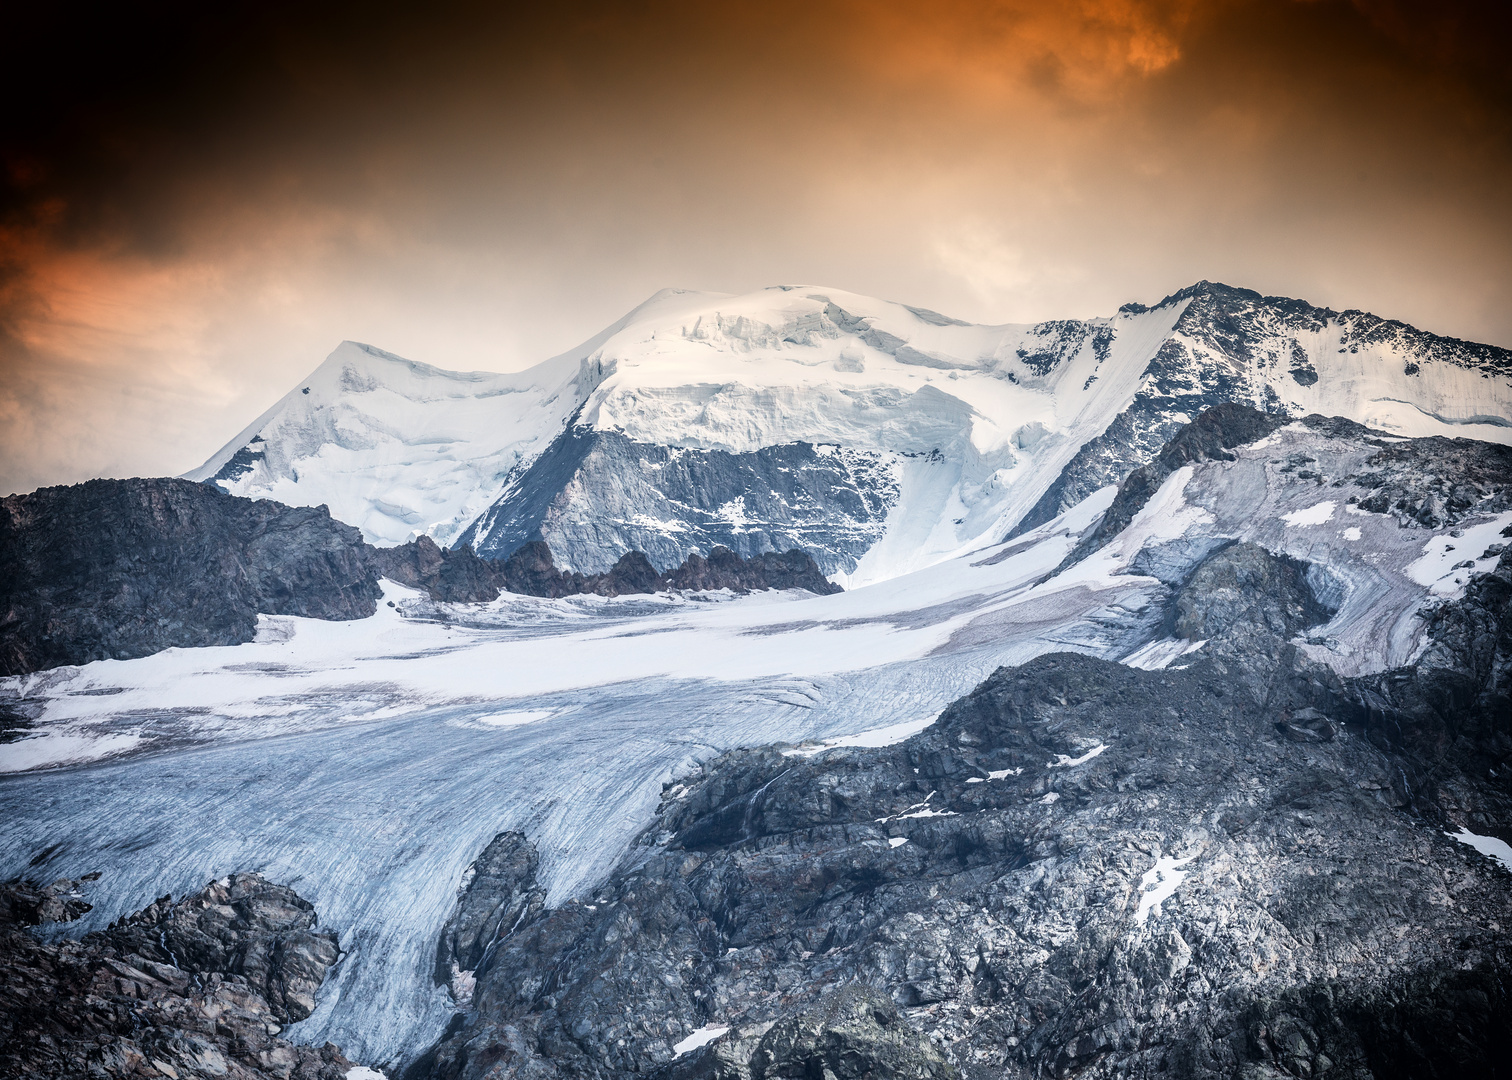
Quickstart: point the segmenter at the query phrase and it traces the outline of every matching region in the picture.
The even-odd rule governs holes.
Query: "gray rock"
[[[307,904],[288,889],[268,884],[255,875],[237,874],[173,905],[166,898],[82,941],[43,942],[20,929],[48,916],[28,909],[34,895],[71,896],[65,917],[75,917],[83,907],[74,895],[88,880],[55,883],[42,890],[18,881],[0,886],[0,1073],[7,1077],[102,1080],[109,1077],[166,1077],[170,1080],[342,1080],[353,1065],[335,1046],[298,1046],[277,1037],[284,1023],[308,1013],[308,999],[335,957],[334,942],[308,931],[315,917]]]
[[[270,883],[256,874],[238,873],[210,883],[199,894],[176,901],[166,896],[115,923],[96,937],[114,948],[194,973],[219,973],[240,976],[265,999],[279,1023],[290,1023],[307,1018],[314,1009],[314,996],[328,968],[340,957],[335,933],[317,930],[314,908],[289,888]]]

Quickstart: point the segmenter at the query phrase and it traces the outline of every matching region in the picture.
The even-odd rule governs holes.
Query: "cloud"
[[[579,3],[520,12],[486,3],[199,6],[170,0],[80,23],[64,5],[31,5],[18,15],[21,60],[0,70],[7,109],[0,135],[0,491],[112,473],[181,471],[196,464],[349,337],[444,366],[515,369],[576,344],[664,285],[733,292],[793,280],[851,288],[990,322],[1100,314],[1208,277],[1343,307],[1362,306],[1442,332],[1512,345],[1512,212],[1503,193],[1512,147],[1489,7],[1461,0],[1436,8],[1394,0],[1143,0],[693,3]]]

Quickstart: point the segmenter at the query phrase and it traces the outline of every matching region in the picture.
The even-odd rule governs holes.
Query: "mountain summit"
[[[825,288],[780,286],[738,296],[665,290],[581,346],[520,373],[454,373],[350,342],[187,478],[211,482],[229,492],[299,505],[324,504],[377,545],[397,544],[422,534],[502,559],[530,540],[545,540],[562,567],[587,573],[605,572],[625,550],[643,550],[660,569],[721,544],[743,555],[801,547],[835,580],[852,587],[910,572],[1042,523],[1150,460],[1168,438],[1207,407],[1230,400],[1282,415],[1339,415],[1403,436],[1446,435],[1512,443],[1512,351],[1437,336],[1359,311],[1338,311],[1203,281],[1148,307],[1130,303],[1108,318],[997,326],[971,324],[924,309]]]

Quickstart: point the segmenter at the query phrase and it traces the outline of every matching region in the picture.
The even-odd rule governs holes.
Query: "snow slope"
[[[528,539],[546,538],[561,565],[589,572],[605,570],[626,550],[638,547],[663,567],[719,542],[744,553],[800,545],[834,578],[850,586],[887,579],[999,540],[1017,524],[1042,524],[1145,461],[1183,423],[1211,404],[1233,399],[1274,411],[1342,415],[1407,435],[1450,434],[1512,442],[1512,362],[1505,350],[1442,339],[1359,312],[1340,313],[1203,282],[1150,308],[1130,304],[1108,319],[987,327],[831,288],[776,287],[736,297],[666,290],[579,348],[516,375],[455,374],[347,342],[312,376],[189,477],[213,480],[232,492],[298,504],[325,503],[377,543],[398,543],[421,531],[502,558]]]

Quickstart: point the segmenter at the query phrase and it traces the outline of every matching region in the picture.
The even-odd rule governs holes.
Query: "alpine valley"
[[[5,1076],[449,1080],[1128,1077],[1342,1080],[1506,1075],[1512,970],[1512,350],[1435,336],[1389,320],[1206,282],[1099,319],[990,327],[824,287],[777,287],[738,297],[665,290],[578,348],[516,374],[450,372],[349,341],[201,466],[179,478],[95,480],[0,499],[0,1070]]]

